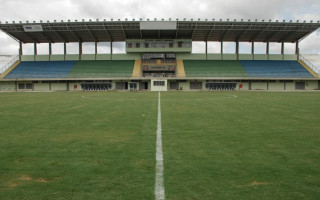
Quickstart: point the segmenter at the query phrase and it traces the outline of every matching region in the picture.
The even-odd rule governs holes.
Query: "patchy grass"
[[[155,153],[155,138],[157,107],[157,93],[118,93],[0,93],[0,139],[0,199],[152,199],[154,195]]]
[[[317,199],[320,195],[320,128],[319,124],[320,102],[320,93],[314,92],[167,92],[161,94],[164,164],[164,175],[166,199]],[[95,92],[67,93],[0,93],[0,199],[154,199],[155,152],[158,93],[146,92]]]
[[[167,199],[281,199],[318,199],[320,195],[320,127],[319,123],[320,103],[320,93],[310,92],[198,92],[182,93],[162,93],[162,114],[164,165],[164,179]]]

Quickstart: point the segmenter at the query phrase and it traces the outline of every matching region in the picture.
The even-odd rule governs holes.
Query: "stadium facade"
[[[14,39],[20,44],[19,55],[5,66],[0,77],[0,91],[80,91],[115,90],[146,90],[157,91],[180,90],[301,90],[320,90],[320,71],[299,53],[299,42],[315,31],[320,27],[320,22],[251,21],[209,20],[200,21],[186,20],[177,20],[115,21],[111,20],[52,22],[0,23],[0,29]],[[192,44],[196,41],[205,42],[205,54],[192,54]],[[126,54],[113,54],[113,42],[125,42]],[[208,42],[221,42],[221,51],[217,54],[208,53]],[[99,42],[110,42],[110,54],[98,54],[98,46]],[[239,47],[241,42],[250,42],[252,46],[250,54],[239,54]],[[223,42],[235,42],[235,54],[224,54]],[[47,42],[49,49],[49,55],[38,55],[37,44]],[[83,54],[83,42],[90,42],[94,44],[95,54]],[[67,43],[79,43],[79,54],[67,54]],[[53,43],[62,43],[64,47],[64,53],[59,55],[52,54],[52,47]],[[34,55],[23,55],[23,46],[26,42],[34,44]],[[255,42],[267,43],[265,54],[255,54]],[[270,54],[270,43],[281,43],[281,54]],[[284,49],[286,43],[295,43],[295,54],[285,54]]]

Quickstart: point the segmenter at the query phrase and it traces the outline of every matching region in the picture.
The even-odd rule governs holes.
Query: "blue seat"
[[[285,78],[311,78],[313,77],[301,64],[296,61],[240,61],[240,62],[248,74],[249,77],[266,77]]]
[[[77,62],[75,61],[23,61],[6,76],[5,79],[12,79],[33,78],[66,78],[75,64]]]

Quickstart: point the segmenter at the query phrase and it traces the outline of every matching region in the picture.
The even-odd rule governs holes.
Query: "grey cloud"
[[[242,19],[246,20],[250,19],[267,20],[272,19],[287,20],[291,19],[296,20],[312,20],[316,21],[320,20],[320,5],[317,0],[307,0],[303,1],[299,0],[270,0],[266,1],[250,0],[188,0],[160,0],[156,1],[142,0],[96,0],[92,1],[82,0],[53,0],[49,1],[37,0],[0,0],[0,21],[27,21],[51,20],[100,19],[122,19],[127,18],[130,20],[134,18],[166,19],[170,18],[175,19],[191,18],[212,19]],[[16,42],[0,33],[0,44],[0,53],[10,52],[11,53],[16,52]],[[302,51],[312,51],[308,48],[316,48],[311,52],[319,52],[320,44],[317,44],[311,40],[320,40],[320,35],[314,34],[301,43],[303,46]],[[115,52],[121,52],[123,47],[115,45]],[[197,45],[195,49],[202,48]]]

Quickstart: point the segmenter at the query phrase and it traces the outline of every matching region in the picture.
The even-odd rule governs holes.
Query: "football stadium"
[[[320,149],[319,142],[320,84],[319,55],[308,56],[300,54],[299,43],[320,28],[320,22],[295,21],[170,19],[166,20],[103,20],[7,22],[0,23],[0,29],[19,43],[19,55],[8,58],[0,76],[0,199],[183,199],[318,199],[320,195]],[[205,42],[205,53],[192,53],[194,42]],[[239,50],[241,43],[251,43],[251,54],[241,54]],[[125,46],[125,54],[114,53],[113,45],[121,41]],[[220,44],[220,53],[208,53],[208,46],[213,42]],[[84,43],[91,43],[95,50],[95,54],[83,54]],[[68,54],[67,44],[76,43],[79,48],[78,54]],[[38,44],[48,44],[49,55],[38,54]],[[270,54],[270,46],[273,42],[281,45],[281,53]],[[264,43],[266,47],[264,55],[255,53],[256,43]],[[98,53],[99,43],[109,43],[109,53]],[[52,45],[63,44],[63,54],[52,54]],[[234,43],[235,54],[225,53],[224,43]],[[23,55],[24,44],[33,44],[33,55]],[[286,44],[295,44],[295,54],[285,54]]]

